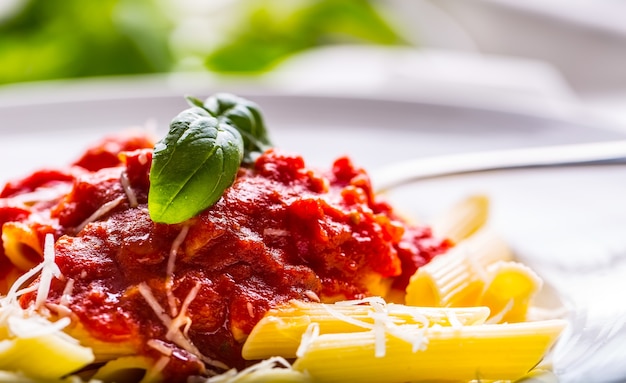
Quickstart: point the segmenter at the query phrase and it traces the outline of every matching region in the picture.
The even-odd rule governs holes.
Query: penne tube
[[[135,355],[138,353],[138,349],[136,345],[129,341],[104,341],[93,337],[89,333],[79,322],[74,325],[72,325],[65,329],[65,332],[72,337],[76,339],[83,345],[90,348],[94,355],[94,363],[104,363],[124,356]]]
[[[281,356],[287,358],[295,357],[303,335],[311,323],[316,323],[319,327],[320,334],[367,331],[373,328],[376,314],[381,312],[395,324],[403,324],[425,326],[463,326],[483,324],[489,315],[489,310],[485,307],[475,307],[448,309],[417,307],[412,307],[395,304],[389,304],[377,308],[371,305],[310,303],[293,301],[290,306],[270,310],[264,317],[253,329],[243,347],[242,354],[244,359],[251,360],[267,358],[273,356]]]
[[[458,306],[475,306],[488,280],[487,267],[498,261],[511,261],[513,256],[505,242],[488,229],[483,229],[444,254],[435,257],[432,261],[418,269],[411,278],[407,287],[405,301],[407,305],[418,306],[453,307]]]
[[[542,281],[539,276],[527,266],[517,262],[507,262],[501,261],[490,265],[487,269],[489,280],[479,300],[479,305],[483,305],[489,307],[491,311],[491,315],[489,321],[494,323],[509,322],[520,322],[526,320],[527,315],[530,303],[533,298],[540,290],[542,286]]]
[[[376,341],[376,332],[360,332],[344,334],[326,334],[310,340],[305,354],[294,363],[293,369],[307,373],[317,382],[336,382],[357,381],[362,383],[373,382],[413,382],[491,380],[514,380],[523,376],[539,363],[566,325],[564,320],[550,320],[550,321],[492,325],[467,326],[462,328],[446,327],[427,328],[425,332],[425,346],[416,351],[414,345],[398,337],[386,334],[384,339],[385,357],[375,357]]]
[[[153,369],[155,363],[152,359],[142,356],[127,356],[111,360],[97,370],[91,381],[111,382],[126,383],[124,382],[155,383],[162,381],[162,377],[158,373],[152,374],[148,373]]]
[[[292,369],[290,364],[284,358],[276,357],[272,357],[249,367],[243,370],[238,372],[234,369],[230,370],[223,374],[209,378],[205,383],[265,383],[269,382],[276,383],[315,383],[309,376],[310,375]]]
[[[29,225],[19,222],[8,222],[2,225],[2,242],[5,254],[14,265],[23,272],[31,269],[43,260],[43,249],[42,244],[35,230]]]
[[[489,199],[483,195],[474,195],[460,201],[447,211],[431,223],[432,230],[436,236],[446,238],[456,244],[469,237],[480,229],[486,224],[489,214]]]
[[[0,341],[0,370],[20,372],[27,376],[39,379],[58,379],[66,375],[86,366],[94,360],[93,354],[89,348],[81,346],[68,337],[57,334],[49,334],[34,337],[6,339]]]

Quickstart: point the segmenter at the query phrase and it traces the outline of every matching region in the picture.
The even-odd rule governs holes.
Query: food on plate
[[[146,132],[126,132],[102,139],[64,169],[41,169],[23,178],[7,182],[0,194],[0,223],[3,227],[0,259],[0,370],[19,379],[90,381],[292,381],[456,381],[518,379],[533,369],[551,348],[565,324],[562,320],[530,321],[527,313],[543,282],[531,269],[514,261],[507,245],[486,226],[488,199],[479,195],[462,202],[434,227],[409,222],[373,190],[368,175],[345,157],[335,161],[327,172],[307,167],[302,157],[273,147],[257,104],[229,94],[219,94],[202,101],[189,97],[191,107],[173,118],[168,134],[156,143]]]

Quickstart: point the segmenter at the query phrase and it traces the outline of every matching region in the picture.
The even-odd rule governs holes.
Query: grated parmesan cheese
[[[452,327],[456,329],[464,327],[463,326],[463,325],[458,318],[454,312],[450,310],[445,310],[446,318],[447,316],[448,321]]]
[[[8,318],[7,323],[12,334],[19,338],[34,338],[59,332],[71,323],[70,317],[65,317],[60,319],[55,322],[51,322],[44,318],[39,316],[31,316],[27,317],[15,315]]]
[[[263,235],[266,236],[275,236],[280,237],[289,236],[289,232],[287,230],[274,228],[265,228],[263,231]]]
[[[372,324],[355,319],[340,312],[336,310],[332,309],[332,305],[326,304],[321,305],[329,314],[338,319],[356,326],[367,329],[373,329],[374,327]]]
[[[16,280],[11,287],[8,292],[6,296],[0,301],[0,305],[5,306],[16,304],[18,298],[23,294],[32,292],[37,290],[37,286],[32,286],[21,289],[20,288],[39,273],[44,267],[44,262],[42,262],[25,273]]]
[[[186,322],[186,317],[185,313],[182,309],[178,316],[174,319],[169,316],[154,296],[149,286],[144,281],[137,286],[139,292],[167,329],[166,339],[172,342],[211,366],[222,369],[227,370],[228,366],[224,363],[220,361],[214,360],[202,354],[188,337],[186,333],[181,331],[179,326],[191,322]],[[185,302],[188,302],[187,305],[194,299],[197,292],[192,289],[186,298],[182,308],[185,308]]]
[[[159,381],[160,374],[165,368],[170,361],[171,360],[169,356],[161,356],[146,372],[145,376],[143,377],[142,381],[146,382]]]
[[[138,201],[136,195],[133,190],[130,184],[126,171],[122,171],[120,175],[120,182],[126,195],[129,202],[130,207],[133,208],[138,206]]]
[[[312,301],[315,302],[321,302],[321,300],[317,294],[314,291],[310,290],[306,290],[304,293],[304,295]]]
[[[158,351],[162,354],[169,357],[173,354],[173,352],[171,348],[170,348],[161,341],[156,339],[149,339],[146,344],[150,347]]]
[[[374,296],[356,300],[341,301],[331,305],[327,304],[322,305],[330,315],[347,323],[372,331],[374,335],[375,343],[375,357],[384,357],[386,353],[386,336],[391,335],[412,345],[412,351],[415,352],[426,349],[428,342],[426,332],[430,325],[430,323],[427,317],[401,305],[387,304],[383,298]],[[336,310],[332,307],[345,306],[360,305],[363,304],[368,304],[373,310],[367,314],[374,320],[373,324],[355,319]],[[417,324],[407,324],[399,318],[393,318],[389,315],[395,313],[402,313],[410,315]],[[453,313],[447,313],[450,324],[463,326]],[[308,342],[312,341],[308,338]]]
[[[311,345],[314,340],[318,337],[320,332],[320,328],[318,323],[310,323],[307,327],[301,338],[300,344],[296,352],[296,357],[302,357],[306,352]]]
[[[37,309],[42,308],[48,297],[53,276],[58,279],[60,275],[60,270],[55,262],[54,238],[53,234],[48,233],[45,237],[44,246],[44,250],[41,274],[39,284],[37,290],[37,294],[35,302],[35,308]]]
[[[205,381],[205,383],[233,383],[246,381],[245,378],[254,373],[266,371],[270,371],[276,369],[283,369],[293,371],[289,362],[281,357],[271,357],[244,369],[239,372],[235,369],[231,369],[224,373],[223,374],[212,377]]]
[[[490,317],[485,323],[488,324],[496,324],[501,322],[505,315],[511,311],[514,305],[514,300],[510,299],[502,310]]]
[[[97,220],[112,210],[120,204],[124,200],[124,196],[120,196],[106,203],[100,207],[79,225],[78,225],[76,229],[76,234],[83,230],[86,225]]]
[[[29,205],[37,202],[41,202],[54,201],[59,199],[66,195],[70,192],[71,188],[70,184],[61,183],[55,186],[47,187],[40,187],[35,190],[31,192],[19,194],[19,195],[11,197],[11,200],[17,202]]]
[[[254,308],[251,302],[247,302],[246,305],[248,313],[248,315],[252,318],[254,318],[255,314],[254,312]]]
[[[178,252],[189,231],[189,226],[185,225],[183,227],[173,242],[169,254],[166,269],[166,275],[165,288],[167,297],[168,305],[170,309],[170,314],[173,318],[178,314],[177,310],[176,298],[172,292],[173,284],[173,280],[175,269],[175,264]]]

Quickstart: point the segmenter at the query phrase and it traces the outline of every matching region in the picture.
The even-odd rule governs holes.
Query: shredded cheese
[[[75,280],[73,278],[69,278],[66,282],[64,289],[58,303],[46,302],[45,304],[47,309],[54,311],[61,317],[68,317],[73,313],[69,307],[70,300],[74,287]]]
[[[309,324],[306,329],[301,338],[300,344],[296,352],[296,357],[302,357],[306,352],[314,340],[319,336],[320,330],[319,324],[314,322]]]
[[[341,301],[331,305],[326,304],[322,305],[331,315],[340,320],[369,330],[374,333],[375,345],[375,357],[384,357],[386,353],[386,336],[391,335],[412,345],[412,351],[415,352],[426,349],[428,342],[426,332],[430,325],[430,323],[427,317],[405,307],[400,305],[388,304],[382,297],[368,297],[362,299],[345,301]],[[342,313],[332,307],[357,305],[368,304],[373,310],[367,314],[374,320],[373,325],[353,318]],[[409,324],[398,318],[394,318],[389,315],[393,313],[404,313],[410,315],[417,324]],[[447,312],[449,322],[454,326],[463,326],[459,319],[453,313]]]
[[[178,252],[189,231],[189,226],[185,225],[183,227],[173,242],[169,254],[166,269],[166,277],[165,286],[170,314],[174,318],[177,314],[177,309],[176,298],[172,292],[173,284],[173,280],[175,269],[175,264]]]
[[[350,300],[340,301],[335,303],[335,305],[340,306],[349,306],[354,305],[367,304],[374,307],[375,306],[379,308],[386,306],[386,301],[382,297],[376,296],[368,297],[362,299]]]
[[[56,333],[60,331],[71,323],[70,317],[65,317],[60,319],[55,322],[51,322],[42,317],[36,316],[23,317],[19,316],[10,316],[7,321],[12,334],[20,338],[34,338],[51,334]]]
[[[138,206],[138,201],[136,195],[133,190],[130,184],[126,171],[122,171],[120,175],[120,182],[126,195],[129,202],[130,207],[133,208]]]
[[[161,356],[146,372],[145,376],[143,377],[142,381],[146,382],[159,381],[160,374],[165,368],[170,361],[170,356]]]
[[[185,316],[182,309],[180,314],[174,320],[170,317],[154,296],[149,286],[144,281],[138,285],[138,291],[168,330],[166,338],[206,363],[214,367],[227,370],[228,366],[224,363],[220,361],[214,360],[202,354],[188,337],[180,329],[177,325],[181,325],[185,323]],[[189,304],[197,292],[192,289],[185,300]],[[185,307],[185,302],[182,306]]]
[[[514,305],[514,300],[510,299],[502,310],[490,317],[485,323],[490,324],[495,324],[500,323],[506,314],[511,311]]]
[[[22,203],[28,205],[38,202],[42,202],[53,201],[59,199],[63,196],[67,195],[70,191],[72,186],[68,183],[60,183],[54,186],[48,187],[39,187],[34,191],[20,194],[16,196],[11,197],[11,201]]]
[[[450,323],[451,327],[456,328],[461,328],[464,326],[463,325],[458,318],[455,313],[450,310],[445,310],[445,313],[449,323]]]
[[[370,323],[366,322],[355,319],[340,312],[332,308],[332,305],[326,304],[321,305],[329,314],[338,319],[356,326],[367,329],[372,329],[375,327]]]
[[[275,236],[280,237],[289,236],[289,232],[287,230],[274,228],[265,228],[263,232],[264,237],[265,236]]]
[[[69,301],[72,295],[74,287],[75,280],[73,278],[69,278],[66,283],[66,285],[62,293],[62,295],[59,301],[59,305],[65,306],[69,306]]]
[[[254,318],[255,314],[254,312],[254,308],[251,302],[247,302],[246,305],[248,313],[248,315],[252,318]]]
[[[314,291],[310,290],[306,290],[304,293],[304,295],[312,301],[317,302],[321,302],[321,300],[317,294]]]
[[[374,320],[374,326],[373,330],[375,342],[375,357],[381,358],[385,356],[386,352],[386,342],[387,322],[389,318],[386,313],[374,312],[369,314]]]
[[[0,304],[3,306],[11,305],[16,303],[18,298],[22,295],[37,290],[37,286],[31,286],[20,290],[21,285],[22,286],[30,280],[42,270],[45,264],[42,262],[25,273],[16,280],[13,284],[4,298],[0,300]]]
[[[291,366],[288,361],[281,357],[271,357],[244,369],[239,372],[236,371],[236,369],[232,369],[220,375],[212,377],[205,381],[205,383],[233,383],[241,381],[245,381],[245,377],[257,372],[264,371],[268,371],[279,368],[284,369],[291,370]]]
[[[41,274],[35,302],[35,308],[37,309],[42,308],[48,297],[53,276],[58,279],[60,275],[60,270],[55,262],[54,238],[53,234],[48,233],[45,237],[44,246],[44,250]]]
[[[169,329],[166,337],[173,336],[174,329],[179,329],[184,325],[183,335],[187,338],[187,333],[189,328],[191,324],[191,318],[187,314],[188,307],[195,298],[201,287],[200,283],[196,283],[192,289],[188,293],[181,307],[180,311],[177,316],[173,319]]]
[[[76,234],[83,230],[86,225],[97,220],[115,208],[124,200],[124,196],[120,196],[106,203],[100,207],[79,225],[78,225],[76,229]]]
[[[156,339],[151,339],[146,342],[147,346],[148,346],[158,351],[165,356],[171,356],[173,353],[172,349],[170,348],[161,341]]]

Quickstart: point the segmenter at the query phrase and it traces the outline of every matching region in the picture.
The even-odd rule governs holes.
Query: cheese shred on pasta
[[[37,312],[43,306],[50,292],[50,284],[53,278],[60,278],[60,271],[55,262],[54,245],[54,238],[52,234],[47,234],[45,238],[44,251],[44,258],[42,262],[16,280],[9,290],[8,294],[0,299],[0,370],[18,372],[30,377],[43,380],[59,379],[64,376],[86,366],[94,361],[94,355],[92,350],[79,344],[78,340],[68,335],[62,331],[71,324],[71,319],[66,316],[52,322]],[[24,293],[36,292],[36,300],[31,307],[24,309],[18,304],[18,298]],[[20,288],[34,277],[39,273],[39,283],[28,288]],[[34,359],[38,363],[31,363]]]

